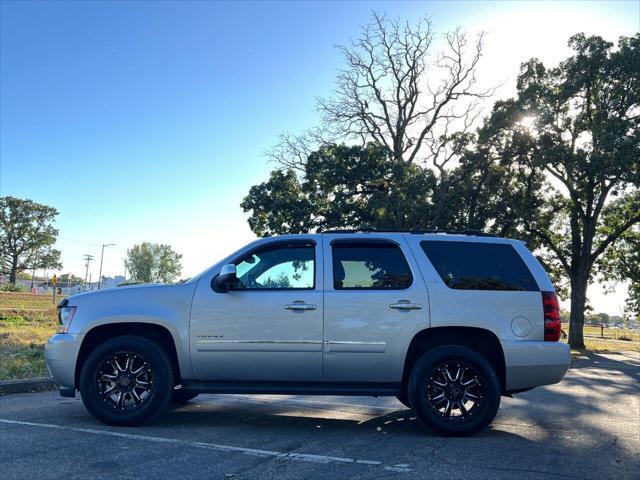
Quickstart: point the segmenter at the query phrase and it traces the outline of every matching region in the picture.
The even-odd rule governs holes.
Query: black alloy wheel
[[[145,401],[148,401],[153,393],[154,376],[150,366],[142,356],[130,351],[121,351],[114,354],[111,359],[106,359],[99,367],[95,377],[96,384],[95,388],[101,398],[115,409],[123,411],[129,411],[141,407]]]
[[[426,353],[417,361],[410,376],[409,391],[412,405],[419,420],[430,428],[443,435],[470,435],[476,433],[489,425],[497,413],[500,403],[501,389],[500,382],[494,368],[484,356],[469,347],[451,345],[437,348]]]
[[[486,393],[484,388],[486,381],[481,373],[477,371],[473,365],[461,359],[451,361],[445,361],[436,366],[428,381],[427,400],[428,405],[442,417],[452,422],[463,422],[471,416],[479,414],[483,407]]]
[[[150,339],[143,337],[127,335],[109,339],[98,346],[88,357],[84,363],[80,374],[79,387],[83,402],[90,413],[104,423],[115,425],[135,425],[149,420],[166,410],[172,397],[174,382],[173,366],[164,349]]]

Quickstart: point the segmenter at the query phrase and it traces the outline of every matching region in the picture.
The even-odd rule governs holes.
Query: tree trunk
[[[571,279],[571,295],[570,318],[570,326],[568,344],[575,349],[585,349],[583,332],[584,322],[584,317],[586,302],[586,294],[588,282],[588,275],[580,273]]]
[[[9,279],[9,284],[14,285],[15,285],[17,274],[18,260],[18,256],[16,255],[15,254],[12,258],[10,274]]]

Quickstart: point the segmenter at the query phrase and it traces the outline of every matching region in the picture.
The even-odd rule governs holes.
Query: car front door
[[[378,237],[370,234],[342,236],[323,234],[323,246],[325,254],[325,275],[323,377],[325,381],[350,382],[397,382],[401,381],[407,349],[415,333],[429,326],[429,302],[428,293],[415,261],[402,236]]]
[[[322,379],[322,331],[323,325],[322,260],[322,246],[309,239],[267,242],[235,259],[238,283],[226,293],[218,293],[210,286],[217,271],[199,281],[192,304],[190,334],[191,353],[194,372],[199,380],[282,381],[316,381]]]

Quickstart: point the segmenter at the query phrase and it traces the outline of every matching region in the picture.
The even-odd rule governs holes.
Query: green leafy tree
[[[268,181],[252,187],[241,205],[245,212],[250,212],[249,225],[256,234],[263,235],[304,232],[334,228],[355,228],[365,226],[384,228],[479,230],[492,231],[501,235],[521,235],[523,222],[522,210],[533,209],[537,201],[531,193],[541,186],[540,176],[527,169],[510,169],[501,163],[499,157],[475,152],[474,137],[468,137],[458,143],[459,166],[436,175],[430,170],[408,162],[395,162],[391,152],[382,145],[371,143],[364,147],[328,144],[311,153],[305,162],[302,172],[291,169],[277,169],[272,172]]]
[[[553,264],[569,280],[571,304],[569,344],[575,348],[584,348],[583,331],[587,287],[594,274],[594,266],[611,245],[640,221],[640,75],[640,35],[620,39],[617,49],[600,37],[587,37],[579,33],[568,41],[575,54],[554,68],[548,69],[535,58],[524,65],[518,80],[518,98],[509,101],[497,102],[487,126],[492,132],[489,138],[496,146],[495,151],[511,169],[523,169],[543,174],[543,185],[531,193],[545,202],[520,211],[527,234],[538,240],[545,250],[548,264]]]
[[[640,318],[640,225],[628,231],[610,248],[606,252],[598,265],[602,280],[606,282],[628,282],[627,310],[636,318]]]
[[[68,274],[62,274],[58,276],[58,286],[65,287],[63,286],[81,284],[84,282],[83,278],[77,276],[72,274],[66,273]]]
[[[133,280],[143,283],[172,283],[180,274],[182,269],[181,264],[182,255],[177,253],[169,245],[144,242],[141,244],[135,245],[127,251],[127,257],[126,264]]]
[[[53,248],[58,232],[54,225],[57,209],[28,200],[8,196],[0,198],[0,266],[2,273],[9,274],[9,283],[14,285],[18,273],[26,270],[37,269],[61,268],[60,259],[60,251]]]
[[[419,229],[431,215],[430,196],[436,181],[431,172],[410,163],[390,161],[391,154],[386,147],[371,143],[365,146],[326,145],[311,153],[304,165],[304,173],[299,176],[292,170],[279,169],[272,172],[269,180],[251,188],[241,205],[245,212],[252,211],[248,222],[253,231],[259,235],[306,232],[321,229],[359,227],[365,225],[376,227],[401,227],[408,225]]]

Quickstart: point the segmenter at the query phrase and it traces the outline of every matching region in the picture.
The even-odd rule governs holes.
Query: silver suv
[[[63,396],[73,396],[78,389],[87,410],[102,422],[125,426],[149,420],[173,403],[184,403],[200,393],[243,393],[395,396],[427,426],[444,435],[468,435],[488,426],[498,411],[501,396],[560,381],[571,363],[568,345],[558,342],[560,331],[559,304],[551,281],[537,260],[520,241],[477,234],[449,234],[424,232],[334,231],[325,233],[264,238],[251,243],[186,283],[175,285],[143,285],[82,294],[65,299],[59,306],[60,331],[49,340],[46,350],[47,365]]]

